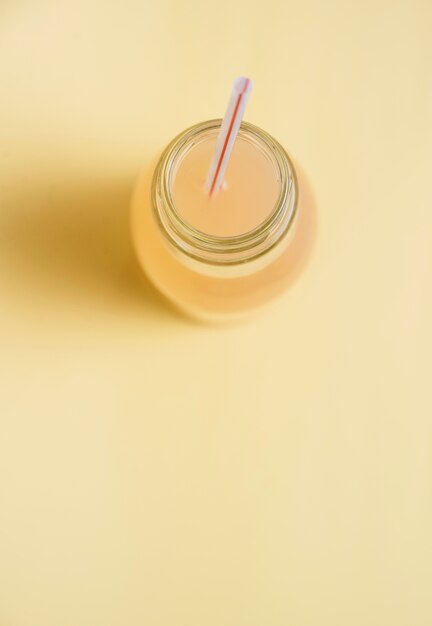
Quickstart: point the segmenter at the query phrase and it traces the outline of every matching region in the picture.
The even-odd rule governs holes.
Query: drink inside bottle
[[[280,183],[272,163],[263,152],[246,139],[239,137],[234,146],[222,187],[210,196],[204,188],[208,168],[215,146],[215,139],[204,139],[193,146],[183,157],[178,165],[173,179],[172,190],[173,201],[181,217],[196,229],[208,234],[230,237],[241,235],[253,230],[267,219],[274,208],[280,191]]]

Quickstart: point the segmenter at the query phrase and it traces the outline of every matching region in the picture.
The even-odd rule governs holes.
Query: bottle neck
[[[198,141],[215,137],[220,129],[221,120],[213,120],[195,125],[182,133],[167,147],[160,160],[154,175],[152,191],[153,209],[163,237],[176,257],[183,263],[202,273],[217,276],[235,276],[248,274],[257,271],[271,262],[284,250],[294,230],[298,201],[298,186],[294,168],[287,154],[281,145],[264,131],[251,124],[242,122],[239,132],[240,139],[251,142],[271,160],[279,186],[279,195],[273,209],[266,220],[248,232],[237,236],[222,237],[202,232],[194,228],[181,217],[175,206],[172,191],[176,169],[184,154]]]

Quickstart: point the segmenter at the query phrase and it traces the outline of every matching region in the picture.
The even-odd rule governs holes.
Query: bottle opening
[[[206,191],[205,181],[210,160],[214,151],[217,135],[217,131],[205,133],[197,140],[192,139],[179,157],[170,182],[172,199],[175,210],[181,218],[193,228],[206,234],[221,237],[233,237],[246,234],[263,224],[273,212],[280,194],[281,182],[278,168],[261,144],[244,134],[237,138],[226,173],[224,182],[219,190],[210,197]]]
[[[226,176],[226,187],[212,197],[206,196],[203,186],[212,152],[222,120],[213,120],[195,125],[176,137],[163,154],[154,175],[152,193],[155,216],[164,235],[175,250],[203,263],[219,265],[242,264],[261,256],[281,242],[294,221],[297,209],[298,189],[294,168],[287,154],[281,145],[263,130],[243,121],[236,141],[234,162],[230,164]]]

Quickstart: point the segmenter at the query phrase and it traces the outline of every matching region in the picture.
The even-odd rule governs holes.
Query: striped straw
[[[252,82],[249,78],[239,77],[234,82],[228,106],[223,120],[208,174],[205,188],[210,197],[214,192],[219,190],[223,182],[225,173],[239,128],[244,114],[245,109],[252,87]]]

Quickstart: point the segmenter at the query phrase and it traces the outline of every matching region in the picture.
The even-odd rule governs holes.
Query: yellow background
[[[180,1],[176,0],[3,0],[0,6],[0,388],[0,626],[429,626],[432,622],[432,427],[431,423],[432,215],[431,198],[432,6],[429,0]],[[310,264],[280,303],[245,325],[223,329],[195,325],[174,314],[142,279],[130,245],[127,214],[131,187],[139,169],[148,167],[172,136],[190,124],[223,114],[232,78],[241,73],[252,76],[255,86],[246,117],[276,136],[301,163],[313,183],[320,217],[317,242]]]

